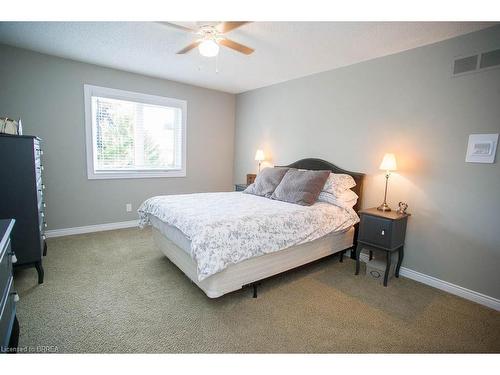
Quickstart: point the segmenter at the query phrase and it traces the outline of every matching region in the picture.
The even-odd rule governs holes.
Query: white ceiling
[[[238,93],[308,75],[403,51],[488,27],[495,24],[483,22],[256,22],[245,25],[227,34],[229,38],[252,47],[256,50],[252,55],[247,56],[222,47],[218,59],[219,73],[215,72],[215,59],[202,57],[196,49],[185,55],[176,55],[176,52],[195,39],[194,35],[157,23],[141,22],[0,22],[0,42],[49,54],[100,65],[234,93]],[[195,27],[195,23],[178,22],[183,25]]]

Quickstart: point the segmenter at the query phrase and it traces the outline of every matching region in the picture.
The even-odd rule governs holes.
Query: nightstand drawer
[[[384,247],[389,248],[391,247],[392,227],[392,221],[384,218],[368,215],[361,215],[360,231],[358,240],[366,242]]]
[[[235,184],[235,191],[244,191],[248,186],[249,185],[243,184]]]

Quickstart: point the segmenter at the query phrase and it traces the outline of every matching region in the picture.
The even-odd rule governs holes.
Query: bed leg
[[[339,262],[343,263],[341,262],[343,262],[343,258],[345,251],[341,251],[343,252],[340,252],[340,257]]]
[[[253,289],[253,298],[257,298],[257,284],[254,284],[252,285]]]

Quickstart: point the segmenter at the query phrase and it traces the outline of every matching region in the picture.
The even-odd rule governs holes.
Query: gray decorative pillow
[[[268,167],[263,169],[257,176],[254,183],[250,185],[242,192],[255,195],[266,197],[270,197],[276,188],[280,183],[282,179],[289,169],[290,168],[280,168],[282,167],[270,168]]]
[[[315,203],[327,180],[330,174],[330,171],[321,171],[301,170],[289,169],[274,192],[271,197],[271,199],[308,206]]]

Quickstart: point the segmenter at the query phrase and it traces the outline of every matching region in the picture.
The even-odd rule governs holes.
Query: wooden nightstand
[[[235,184],[235,191],[244,191],[248,186],[247,184]]]
[[[394,276],[399,277],[399,272],[404,255],[404,244],[407,222],[409,214],[399,214],[394,211],[385,212],[377,210],[376,207],[359,211],[360,218],[359,233],[357,241],[356,256],[356,270],[355,274],[359,275],[360,261],[359,257],[362,249],[367,247],[370,251],[375,250],[386,251],[386,266],[384,278],[384,286],[387,286],[387,282],[391,263],[391,256],[393,251],[398,251],[398,260]]]

